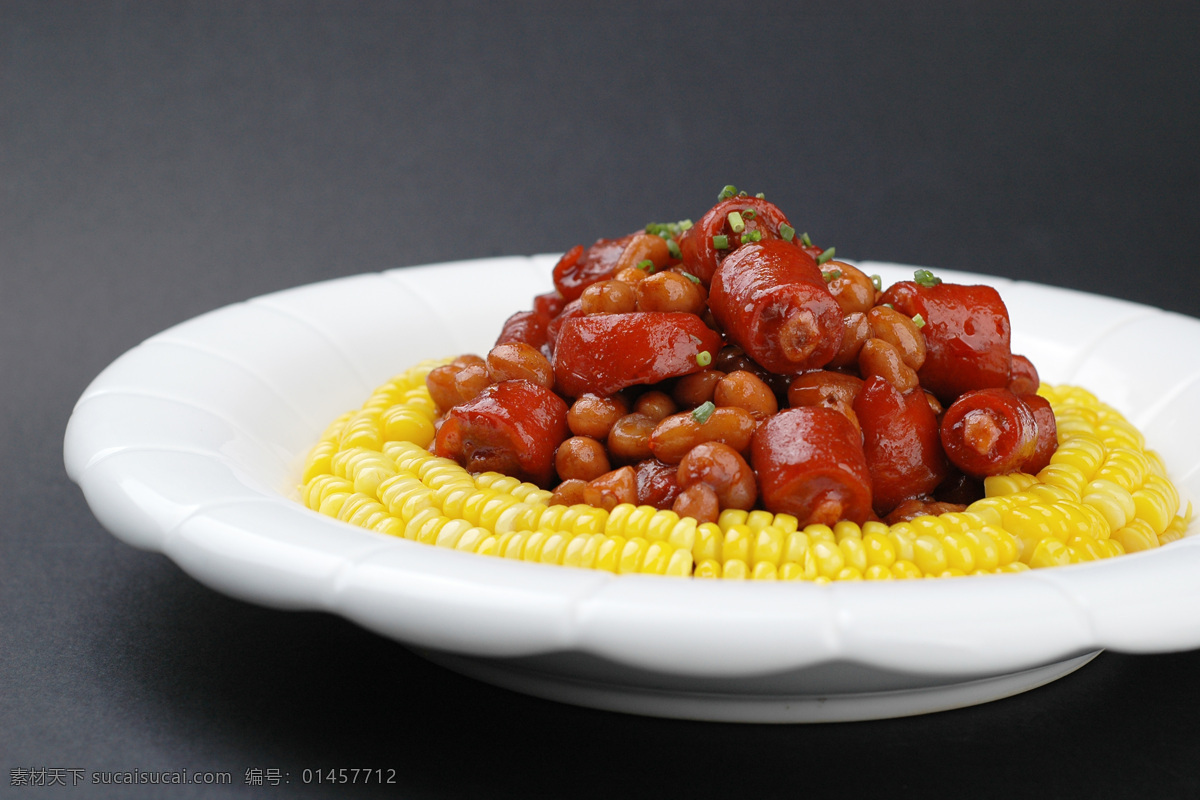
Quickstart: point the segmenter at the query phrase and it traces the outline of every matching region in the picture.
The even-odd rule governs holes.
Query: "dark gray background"
[[[73,402],[102,367],[150,334],[202,312],[266,292],[332,277],[441,260],[555,251],[661,220],[700,216],[726,182],[766,195],[839,255],[992,273],[1114,295],[1200,316],[1199,17],[1195,4],[1090,3],[865,4],[653,2],[610,8],[582,3],[0,3],[0,411],[4,414],[0,526],[0,796],[53,796],[53,790],[9,787],[13,768],[232,771],[231,795],[339,797],[910,796],[948,789],[970,797],[1193,797],[1200,793],[1199,652],[1137,657],[1106,653],[1077,674],[1025,695],[975,708],[904,720],[809,727],[713,725],[622,716],[538,701],[463,679],[334,617],[254,608],[204,589],[164,558],[122,545],[99,526],[61,467],[61,437]],[[303,768],[395,768],[398,786],[300,787]],[[248,767],[290,772],[288,789],[242,786]]]

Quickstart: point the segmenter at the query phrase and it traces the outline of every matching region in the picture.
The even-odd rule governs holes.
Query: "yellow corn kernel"
[[[857,540],[861,540],[863,532],[859,525],[849,520],[845,520],[837,522],[832,528],[835,540],[840,543],[844,538],[852,538]]]
[[[797,530],[788,534],[785,539],[781,560],[785,563],[789,561],[802,563],[805,555],[809,547],[809,539],[807,534],[802,531]]]
[[[433,440],[435,433],[433,422],[429,417],[406,405],[395,405],[385,410],[380,416],[381,434],[382,441],[404,440],[427,448]]]
[[[746,562],[737,558],[725,561],[722,566],[722,578],[729,580],[747,580],[750,576],[750,571]]]
[[[364,409],[354,414],[352,418],[348,420],[340,432],[339,441],[339,449],[347,449],[360,447],[379,451],[382,443],[380,420],[380,412],[375,409]]]
[[[828,542],[832,544],[836,544],[836,537],[829,526],[818,524],[812,524],[804,528],[804,532],[808,535],[810,543],[820,540]]]
[[[665,574],[674,552],[673,548],[664,541],[653,541],[647,540],[648,544],[643,555],[639,571],[645,574],[655,574],[660,575]]]
[[[810,579],[812,578],[806,578],[804,566],[793,561],[785,561],[776,570],[777,579],[786,581]]]
[[[1038,478],[1046,485],[1058,487],[1070,492],[1075,498],[1079,497],[1089,480],[1078,468],[1072,465],[1063,463],[1057,464],[1051,463],[1038,473]]]
[[[956,535],[964,537],[969,543],[974,558],[975,569],[988,571],[993,570],[1001,563],[1001,547],[988,529],[984,527],[976,530],[968,530]],[[1015,548],[1012,557],[1015,557]]]
[[[595,561],[595,568],[610,572],[617,572],[619,561],[626,542],[623,536],[605,536],[598,548]]]
[[[528,534],[525,538],[525,542],[520,556],[523,561],[535,562],[540,560],[543,547],[549,539],[555,533],[542,530],[537,530]]]
[[[693,574],[695,578],[701,578],[718,579],[722,577],[722,566],[720,562],[715,559],[710,558],[695,562],[697,563]]]
[[[891,571],[887,565],[879,564],[871,564],[862,574],[863,580],[892,580],[894,577]]]
[[[1042,568],[1054,566],[1064,566],[1071,563],[1071,552],[1067,545],[1061,540],[1051,537],[1047,537],[1038,542],[1034,547],[1027,564],[1032,568]]]
[[[603,539],[603,535],[584,535],[571,538],[566,545],[561,563],[565,566],[584,568],[589,568],[593,566],[599,544]]]
[[[894,550],[896,560],[913,562],[915,558],[915,549],[914,545],[916,537],[910,528],[902,528],[894,525],[892,530],[888,531],[886,535]]]
[[[1150,525],[1142,520],[1134,519],[1126,525],[1112,532],[1111,538],[1120,543],[1125,553],[1137,552],[1155,548],[1159,546],[1159,540],[1158,536]]]
[[[383,534],[403,538],[404,525],[403,521],[389,514],[385,514],[381,518],[369,525],[370,529]]]
[[[668,562],[666,570],[663,574],[670,576],[681,577],[687,577],[693,575],[694,562],[690,549],[675,548],[672,553]]]
[[[514,560],[520,560],[524,549],[526,537],[531,536],[534,532],[511,532],[502,536],[499,543],[499,549],[500,555],[504,558]]]
[[[751,559],[751,553],[755,536],[745,524],[737,523],[727,528],[723,526],[724,532],[724,540],[721,551],[721,560],[727,564],[732,560],[738,560],[749,563]]]
[[[558,533],[554,533],[547,537],[542,547],[539,559],[541,563],[552,564],[561,564],[565,555],[566,547],[575,537]]]
[[[477,526],[472,526],[461,534],[454,546],[454,549],[465,552],[479,552],[480,548],[484,541],[490,538],[494,539],[488,531]]]
[[[750,577],[752,580],[763,581],[774,581],[778,579],[776,565],[770,562],[760,562],[753,565]]]
[[[917,565],[912,560],[898,560],[889,567],[893,578],[900,579],[913,579],[923,577],[923,574]]]
[[[341,507],[352,494],[348,492],[331,492],[321,497],[319,506],[316,510],[320,513],[336,518],[338,517]]]
[[[854,569],[860,575],[868,566],[867,554],[860,537],[853,536],[846,536],[838,541],[838,548],[841,550],[845,567]]]
[[[697,542],[698,523],[694,518],[686,517],[679,520],[671,529],[665,540],[677,550],[683,549],[692,552]]]
[[[984,480],[985,495],[989,497],[1010,495],[1026,490],[1036,482],[1035,477],[1022,473],[1015,473],[1006,475],[987,476]]]
[[[751,553],[750,561],[757,569],[757,565],[764,563],[774,566],[781,562],[785,541],[785,536],[783,532],[771,525],[760,527],[755,533]]]
[[[633,537],[626,540],[617,562],[617,574],[637,573],[641,571],[642,565],[649,543],[646,539],[639,537]]]
[[[604,533],[611,536],[616,535],[622,535],[628,529],[628,522],[630,517],[636,508],[636,506],[629,503],[620,503],[613,507],[609,512],[606,522]]]
[[[845,581],[853,581],[862,580],[862,572],[856,567],[847,565],[832,579],[840,582]]]
[[[650,541],[666,541],[680,518],[678,514],[670,510],[657,510],[649,519],[646,526],[646,538]]]
[[[814,558],[819,575],[832,579],[836,577],[846,565],[842,550],[838,545],[823,538],[819,538],[815,541],[811,541],[809,551]]]
[[[693,548],[693,556],[697,564],[707,561],[721,561],[724,539],[724,533],[716,523],[704,523],[697,526],[695,544]]]
[[[736,525],[744,525],[749,515],[748,511],[737,509],[726,509],[720,512],[717,523],[724,532]]]
[[[876,566],[889,567],[896,559],[896,548],[886,534],[875,531],[863,535],[862,544],[867,563],[869,569]]]
[[[464,519],[450,518],[445,521],[438,530],[434,543],[436,546],[450,548],[454,548],[457,544],[462,535],[472,528],[471,524]]]
[[[1159,492],[1143,487],[1132,492],[1131,496],[1134,502],[1136,518],[1146,521],[1160,536],[1170,524],[1173,516],[1172,510],[1168,508],[1166,499]]]
[[[965,574],[972,572],[979,567],[979,560],[977,556],[977,540],[973,540],[965,534],[955,533],[947,533],[941,539],[946,556],[948,568],[960,570]]]
[[[332,441],[320,441],[310,451],[305,461],[301,477],[301,483],[306,484],[318,475],[331,473],[331,459],[337,451],[337,443]]]
[[[798,530],[798,520],[795,516],[784,513],[776,513],[771,524],[786,534],[789,534]]]
[[[1136,504],[1130,492],[1113,482],[1097,478],[1087,485],[1082,498],[1082,502],[1099,510],[1107,521],[1111,530],[1115,531],[1123,527],[1136,517]]]
[[[917,536],[913,543],[914,553],[914,562],[923,575],[941,575],[949,566],[943,543],[936,537],[926,534]]]

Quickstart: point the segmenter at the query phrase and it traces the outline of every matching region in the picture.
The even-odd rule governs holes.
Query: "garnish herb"
[[[728,199],[737,195],[738,191],[734,185],[726,185],[721,191],[718,196],[718,201],[722,201]]]
[[[692,412],[693,417],[698,423],[703,424],[710,418],[716,407],[712,401],[708,401],[695,408]]]
[[[876,291],[882,291],[882,279],[880,275],[876,274],[872,274],[870,277],[872,284]]]
[[[641,261],[637,264],[637,268],[652,273],[654,272],[654,262],[650,259],[646,259]]]
[[[745,233],[742,238],[743,243],[760,241],[762,237],[761,231],[757,230],[750,230]]]
[[[669,252],[672,258],[679,259],[681,258],[681,251],[679,245],[675,239],[668,239],[666,243]]]
[[[737,211],[732,211],[728,213],[727,217],[731,230],[735,233],[742,233],[745,229],[745,224],[742,215]]]
[[[831,247],[824,250],[817,259],[818,265],[821,265],[832,259],[835,253],[835,247]]]
[[[696,356],[697,365],[704,367],[712,363],[712,354],[706,350],[704,351],[700,351]]]
[[[842,277],[842,271],[838,269],[833,269],[822,273],[826,283],[829,283],[841,277]]]
[[[779,232],[782,239],[789,242],[793,240],[795,236],[795,229],[788,225],[785,224],[780,226]]]
[[[918,313],[912,317],[912,319],[917,328],[920,329],[924,327],[926,323],[921,314]]]
[[[914,279],[916,283],[926,288],[930,288],[942,283],[941,279],[934,276],[931,271],[924,269],[919,269],[914,271]]]
[[[728,249],[729,245],[729,237],[726,235],[714,235],[712,238],[712,242],[715,249],[722,250]]]

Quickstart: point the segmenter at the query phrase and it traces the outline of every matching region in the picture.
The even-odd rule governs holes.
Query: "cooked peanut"
[[[738,451],[743,451],[748,448],[757,423],[751,413],[739,407],[716,407],[702,422],[697,412],[681,412],[664,418],[653,430],[648,443],[650,449],[657,458],[665,463],[676,464],[694,447],[705,442],[721,442]]]
[[[652,390],[644,393],[635,400],[634,408],[635,412],[644,414],[658,421],[677,411],[677,405],[670,395],[658,390]]]
[[[492,383],[485,363],[478,364],[470,364],[461,368],[455,376],[455,386],[461,398],[462,403],[473,399]]]
[[[715,524],[719,517],[720,505],[715,491],[705,483],[698,483],[680,492],[672,504],[672,510],[681,517],[693,517],[700,523],[710,522]]]
[[[607,452],[601,442],[586,436],[575,436],[567,439],[560,444],[556,452],[555,459],[556,472],[562,480],[577,479],[590,481],[609,471],[610,465]]]
[[[753,470],[741,455],[734,449],[722,443],[713,441],[700,444],[690,450],[680,462],[677,475],[679,483],[685,490],[698,484],[704,484],[712,488],[722,509],[731,508],[748,510],[753,508],[757,495],[757,486]]]
[[[835,400],[852,406],[863,384],[863,380],[855,376],[827,370],[819,370],[798,375],[792,382],[788,390],[788,402],[791,407],[806,406],[830,405]]]
[[[767,383],[751,372],[740,370],[725,375],[717,384],[714,390],[713,401],[718,407],[737,407],[748,411],[755,419],[760,421],[778,411],[778,402],[772,389]]]
[[[889,342],[876,338],[870,338],[863,346],[858,359],[859,369],[864,378],[874,375],[878,375],[886,380],[902,393],[911,390],[920,384],[917,373],[905,363],[899,350]]]
[[[678,379],[672,392],[672,397],[680,406],[689,407],[698,406],[712,399],[717,384],[726,373],[710,368],[684,376]]]
[[[614,266],[614,274],[631,267],[636,268],[648,259],[652,264],[653,270],[663,269],[669,265],[672,260],[669,248],[665,240],[661,237],[653,234],[639,233],[632,237]]]
[[[554,490],[547,505],[573,505],[586,503],[585,494],[587,482],[579,479],[563,480]]]
[[[588,482],[584,490],[584,501],[589,505],[603,508],[610,511],[617,505],[622,503],[637,504],[638,499],[637,492],[636,474],[632,466],[626,466],[606,473]]]
[[[494,346],[487,356],[486,364],[489,377],[493,383],[513,379],[527,380],[548,389],[553,388],[555,378],[553,368],[548,359],[536,348],[524,342],[510,342]]]
[[[841,307],[843,314],[858,312],[866,312],[874,306],[875,288],[870,277],[854,266],[843,262],[830,260],[820,267],[827,280],[827,286]]]
[[[578,397],[568,411],[567,424],[573,434],[587,436],[599,440],[606,440],[614,423],[629,411],[628,403],[622,395],[603,397],[589,393]]]
[[[653,456],[649,443],[651,436],[657,424],[656,420],[644,414],[632,413],[623,416],[614,423],[607,437],[607,442],[610,458],[620,462],[633,463]]]
[[[911,318],[887,306],[875,306],[868,312],[867,317],[871,327],[873,337],[889,342],[899,351],[904,362],[914,370],[919,370],[926,359],[926,346],[924,338],[920,330]]]
[[[844,324],[842,340],[838,354],[825,366],[832,368],[845,367],[856,363],[860,351],[866,340],[871,337],[871,328],[866,314],[862,312],[854,312],[844,316],[843,320]]]
[[[637,292],[631,285],[623,281],[613,279],[596,282],[588,286],[581,295],[581,313],[585,315],[598,314],[629,313],[637,309]]]
[[[700,314],[705,308],[705,296],[701,287],[685,276],[675,272],[665,271],[648,276],[636,285],[636,304],[639,311],[682,312]]]

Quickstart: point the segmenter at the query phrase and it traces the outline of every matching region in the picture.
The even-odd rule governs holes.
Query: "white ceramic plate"
[[[737,583],[626,576],[493,559],[398,540],[319,516],[294,500],[303,457],[327,424],[344,411],[358,408],[372,389],[422,359],[488,350],[506,316],[529,306],[533,295],[549,289],[553,255],[463,262],[356,276],[275,293],[208,313],[156,335],[116,360],[89,386],[74,409],[64,440],[66,467],[103,526],[131,545],[164,553],[201,582],[235,597],[276,608],[328,610],[408,645],[439,663],[499,685],[568,702],[638,713],[701,719],[787,722],[879,718],[954,708],[1010,695],[1065,675],[1105,648],[1136,654],[1200,647],[1200,537],[1190,537],[1161,549],[1098,563],[994,578],[830,585]],[[1130,417],[1162,455],[1185,496],[1200,497],[1200,362],[1200,321],[1135,304],[1042,286],[939,270],[945,280],[992,283],[1000,289],[1011,312],[1014,351],[1031,356],[1046,381],[1083,384]],[[889,283],[911,277],[912,267],[867,263]]]

